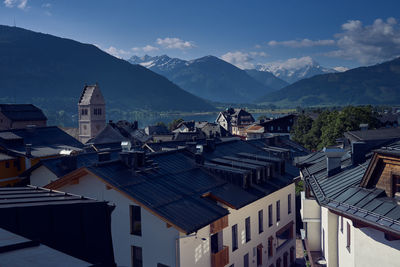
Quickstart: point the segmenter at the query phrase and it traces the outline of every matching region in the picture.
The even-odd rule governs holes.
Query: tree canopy
[[[371,106],[348,106],[339,111],[337,110],[330,111],[328,110],[322,111],[314,121],[308,115],[304,114],[300,115],[293,126],[292,131],[293,140],[301,144],[311,150],[318,150],[331,145],[335,144],[336,140],[337,139],[343,136],[344,132],[349,131],[360,130],[360,124],[367,123],[371,129],[379,127],[379,121],[377,118],[377,114]]]

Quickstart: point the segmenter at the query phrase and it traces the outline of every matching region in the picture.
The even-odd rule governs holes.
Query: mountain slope
[[[256,70],[272,73],[275,76],[291,84],[302,79],[309,78],[317,75],[329,73],[333,73],[338,72],[333,69],[325,68],[320,65],[310,57],[303,57],[301,58],[293,58],[283,62],[274,62],[263,64],[259,64],[256,66]]]
[[[253,69],[245,69],[246,73],[261,83],[275,90],[278,90],[290,84],[283,80],[279,78],[278,78],[271,73],[266,71],[260,71]]]
[[[0,26],[0,94],[4,97],[16,97],[19,102],[35,98],[53,99],[58,98],[73,98],[77,101],[71,104],[75,106],[85,83],[93,83],[98,82],[106,99],[107,103],[114,103],[120,108],[137,109],[194,111],[215,109],[203,100],[186,92],[165,78],[141,66],[133,65],[123,60],[118,59],[104,52],[93,45],[84,44],[71,40],[14,27]]]
[[[315,76],[311,78],[302,80],[279,90],[271,93],[260,99],[259,103],[273,103],[278,105],[295,107],[296,106],[309,106],[363,104],[396,104],[400,103],[400,58],[373,66],[356,68],[340,73],[334,73]]]
[[[214,56],[208,56],[189,61],[173,58],[172,59],[165,55],[157,57],[150,57],[146,56],[141,58],[137,57],[133,57],[128,61],[134,64],[140,64],[147,67],[151,70],[166,77],[184,89],[193,94],[203,98],[218,102],[233,103],[237,103],[252,102],[260,97],[273,90],[273,89],[262,84],[250,76],[244,71]]]

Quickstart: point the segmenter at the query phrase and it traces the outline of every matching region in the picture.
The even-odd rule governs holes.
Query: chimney
[[[64,156],[61,161],[61,167],[63,170],[72,171],[76,169],[77,167],[77,157],[75,156]]]
[[[110,161],[111,157],[111,153],[109,152],[99,152],[98,155],[98,161],[101,162]]]
[[[134,130],[138,129],[138,121],[135,120],[133,123],[133,128]]]
[[[359,127],[360,125],[360,130],[363,131],[364,131],[368,130],[369,126],[366,122],[365,124],[360,124]]]
[[[25,147],[25,153],[26,151],[25,155],[28,157],[32,156],[31,155],[32,149],[32,144],[26,144]]]
[[[124,163],[125,166],[129,168],[133,168],[134,166],[134,161],[133,154],[129,152],[125,151],[121,152],[120,151],[119,156],[120,160]]]
[[[206,142],[206,148],[208,152],[211,152],[215,150],[215,140],[213,139],[207,139]]]
[[[201,153],[196,153],[195,156],[195,160],[196,164],[200,165],[204,165],[204,158]]]
[[[352,153],[352,164],[354,165],[358,165],[363,163],[364,161],[365,163],[365,155],[367,151],[366,150],[366,143],[364,142],[353,142],[351,143]]]
[[[135,162],[135,166],[134,166],[135,168],[140,167],[138,168],[143,167],[145,166],[145,152],[143,151],[132,151]]]
[[[286,172],[285,169],[285,160],[281,160],[280,167],[280,172],[282,176],[284,176]]]
[[[121,144],[122,151],[127,152],[131,150],[131,142],[129,141],[122,141]]]
[[[326,159],[327,173],[328,177],[332,176],[340,172],[341,170],[341,159],[344,154],[345,153],[343,149],[339,148],[324,148],[325,156],[326,154]]]

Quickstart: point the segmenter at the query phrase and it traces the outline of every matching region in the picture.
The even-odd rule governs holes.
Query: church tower
[[[97,83],[94,85],[85,85],[78,103],[79,125],[79,139],[82,143],[86,143],[90,139],[94,137],[105,127],[106,123],[106,117],[105,102],[103,96]]]

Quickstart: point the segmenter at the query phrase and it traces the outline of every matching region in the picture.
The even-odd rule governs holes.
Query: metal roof
[[[335,211],[376,226],[400,233],[400,205],[392,198],[388,198],[383,190],[375,188],[371,189],[362,188],[360,184],[370,162],[370,159],[360,165],[354,166],[345,154],[342,158],[342,171],[330,177],[327,177],[325,156],[319,161],[308,167],[304,167],[302,171],[305,176],[305,181],[310,187],[318,203]],[[399,151],[400,143],[397,142],[388,147],[377,150],[379,152],[396,152],[396,156],[400,156]],[[308,160],[310,159],[304,159],[303,163]]]
[[[57,127],[55,126],[49,126],[45,127],[35,127],[20,129],[15,129],[0,131],[0,147],[4,150],[9,151],[16,154],[25,156],[26,152],[26,145],[31,143],[31,151],[32,157],[40,157],[58,155],[60,151],[66,149],[79,151],[83,148],[83,144]],[[16,139],[5,138],[4,136],[19,136],[18,140]]]
[[[45,121],[48,119],[47,118],[42,111],[42,110],[35,106],[31,104],[0,104],[0,112],[9,119],[13,121]]]
[[[79,259],[39,243],[38,241],[34,241],[0,228],[0,259],[1,265],[18,267],[33,266],[50,267],[63,265],[64,266],[88,266],[93,265],[88,262]]]
[[[0,209],[4,208],[17,207],[22,207],[42,205],[51,205],[83,203],[90,203],[103,202],[81,196],[71,194],[37,187],[29,186],[25,187],[6,187],[0,188]]]
[[[345,137],[346,136],[351,138],[352,137],[360,141],[382,140],[395,139],[396,139],[400,138],[400,128],[382,128],[380,129],[365,130],[355,131],[350,131],[345,133]]]

